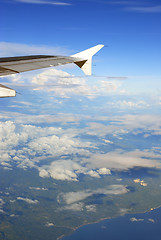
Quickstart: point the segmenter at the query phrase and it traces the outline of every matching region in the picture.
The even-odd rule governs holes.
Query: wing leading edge
[[[84,51],[78,53],[71,56],[59,56],[39,55],[28,56],[14,57],[10,57],[0,58],[0,76],[2,76],[14,74],[28,71],[35,70],[48,67],[57,66],[72,63],[74,63],[81,68],[83,72],[87,75],[91,75],[92,71],[92,56],[102,48],[105,46],[100,44],[96,46],[95,46]],[[0,97],[9,97],[6,91],[6,87],[2,85],[1,84],[0,91]]]

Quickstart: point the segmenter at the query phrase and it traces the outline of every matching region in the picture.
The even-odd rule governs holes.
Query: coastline
[[[161,208],[161,205],[158,205],[160,206],[154,208],[150,208],[149,210],[143,212],[127,213],[123,215],[120,215],[116,217],[108,217],[100,219],[97,221],[80,225],[80,226],[74,228],[72,229],[71,227],[72,233],[70,235],[73,234],[76,230],[84,226],[95,224],[99,223],[105,220],[114,219],[115,219],[122,216],[134,214],[143,214],[154,211],[155,210]],[[62,235],[55,240],[63,240],[64,237],[69,236],[69,235],[67,235],[64,234]]]

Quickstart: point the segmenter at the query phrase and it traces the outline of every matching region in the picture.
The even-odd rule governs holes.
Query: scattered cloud
[[[136,128],[142,129],[141,132],[145,130],[147,131],[160,128],[161,124],[160,118],[154,115],[149,117],[149,115],[126,115],[118,117],[114,116],[106,119],[112,123],[106,125],[95,122],[91,123],[82,129],[73,127],[69,128],[64,127],[43,127],[13,122],[12,121],[0,122],[0,142],[1,146],[0,153],[0,163],[3,168],[12,169],[13,163],[22,168],[36,168],[39,172],[39,177],[52,177],[53,179],[69,181],[78,181],[80,174],[88,175],[92,177],[99,178],[103,175],[107,175],[111,174],[111,170],[115,170],[124,171],[136,167],[161,168],[161,155],[156,153],[155,149],[127,151],[119,149],[105,153],[101,152],[101,149],[98,149],[96,143],[80,138],[81,134],[95,135],[104,138],[105,135],[110,134],[117,136],[123,134],[127,134],[130,132],[137,134]],[[34,121],[41,122],[41,116],[30,116]],[[54,121],[61,123],[61,117],[56,118],[54,115]],[[80,122],[71,116],[68,120]],[[48,122],[48,119],[42,116],[42,122],[44,121]],[[29,116],[24,115],[24,119],[25,122]],[[23,119],[18,117],[18,121]],[[43,163],[45,158],[46,164]]]
[[[135,1],[110,1],[106,2],[103,3],[105,3],[115,5],[132,5],[141,4],[139,2]]]
[[[65,134],[64,129],[60,128],[49,127],[43,128],[30,125],[16,125],[10,121],[5,122],[0,122],[0,134],[1,132],[0,138],[1,148],[0,152],[2,165],[5,166],[4,162],[8,163],[12,163],[12,162],[16,163],[18,167],[26,168],[27,167],[36,167],[37,169],[37,165],[41,160],[51,157],[57,157],[63,155],[76,154],[89,155],[89,151],[84,148],[94,147],[91,143],[87,142],[81,142],[72,132],[71,136],[69,131]],[[51,170],[53,166],[58,166],[61,162],[57,162],[56,164],[51,165]],[[17,150],[14,149],[17,147]]]
[[[126,10],[128,11],[142,13],[161,13],[161,5],[157,5],[159,6],[147,6],[139,7],[141,6],[137,7],[127,7]]]
[[[148,221],[152,223],[155,223],[155,220],[151,218],[149,218]]]
[[[143,181],[145,180],[136,179],[132,180],[135,182],[133,183],[138,183],[142,186],[146,187],[148,184]]]
[[[2,207],[5,203],[3,199],[1,197],[0,199],[0,207]]]
[[[81,96],[85,96],[90,99],[92,99],[96,97],[101,95],[105,95],[111,92],[119,91],[119,89],[121,85],[119,82],[115,81],[111,82],[112,81],[99,81],[97,85],[89,85],[86,79],[79,77],[74,76],[69,74],[69,73],[59,70],[55,69],[48,69],[33,77],[32,80],[33,87],[35,83],[35,88],[33,88],[33,90],[38,91],[44,91],[44,90],[57,96],[64,98],[68,98],[74,95]]]
[[[5,214],[5,211],[4,210],[0,208],[0,213]]]
[[[134,217],[129,219],[131,220],[129,221],[134,222],[141,222],[145,220],[143,219],[138,219]]]
[[[142,13],[160,13],[161,11],[161,5],[156,5],[149,3],[145,1],[144,2],[142,1],[138,2],[140,1],[110,1],[106,2],[104,1],[100,1],[103,3],[111,5],[117,5],[124,6],[123,10],[135,12]]]
[[[88,213],[89,212],[95,212],[96,210],[96,205],[92,205],[94,204],[90,205],[86,205],[85,207]]]
[[[38,0],[16,0],[14,1],[23,3],[34,4],[41,4],[45,5],[43,4],[47,5],[51,5],[64,6],[68,6],[73,5],[71,3],[56,1],[52,1]]]
[[[103,175],[110,175],[111,173],[112,172],[108,169],[107,168],[93,169],[87,167],[79,161],[66,159],[67,160],[59,160],[55,161],[48,165],[44,166],[38,168],[40,177],[51,177],[54,179],[59,180],[78,181],[79,175],[80,174],[88,175],[95,178],[100,178],[102,174]],[[92,154],[87,154],[90,155]]]
[[[50,222],[48,222],[44,225],[47,227],[53,227],[54,225],[54,223]]]
[[[65,48],[61,47],[53,47],[41,45],[31,45],[18,43],[6,42],[0,42],[0,56],[3,57],[21,56],[26,55],[40,55],[44,54],[51,55],[67,55],[67,51]],[[20,78],[20,75],[15,75],[15,78]]]
[[[65,210],[76,211],[83,211],[84,204],[82,203],[72,203],[74,204],[67,205],[61,208],[61,210]]]
[[[74,161],[70,160],[59,160],[51,163],[51,165],[44,166],[41,168],[39,168],[39,176],[42,177],[49,177],[49,176],[55,179],[60,180],[77,181],[78,181],[76,171],[80,172],[79,173],[83,171],[83,167],[78,163]]]
[[[121,86],[121,82],[115,81],[107,81],[101,80],[100,83],[101,88],[106,91],[109,92],[114,92]]]
[[[74,192],[62,193],[58,196],[58,201],[59,203],[62,199],[66,204],[71,204],[82,201],[83,200],[89,197],[94,195],[95,194],[115,195],[117,195],[124,194],[128,192],[128,189],[123,185],[110,185],[106,188],[101,188],[93,190],[89,189],[88,189],[81,191]]]
[[[103,117],[103,121],[105,121],[108,123],[104,124],[94,120],[88,123],[88,125],[85,129],[86,134],[103,137],[109,134],[111,134],[115,136],[118,135],[127,134],[130,132],[137,135],[138,129],[141,129],[141,132],[146,131],[152,132],[149,134],[160,133],[161,125],[161,117],[158,113],[158,115],[152,114],[154,115],[148,114],[123,114],[125,115],[108,117]]]
[[[18,197],[17,196],[17,200],[25,201],[26,203],[31,204],[37,204],[38,202],[38,200],[33,200],[28,198]]]
[[[12,88],[19,87],[25,88],[32,89],[32,91],[42,92],[46,92],[50,96],[65,98],[70,98],[74,96],[79,96],[86,97],[89,99],[93,99],[99,96],[106,96],[112,93],[122,94],[121,86],[122,86],[121,82],[117,81],[108,81],[102,80],[98,81],[94,84],[91,85],[90,78],[94,78],[93,76],[89,78],[78,77],[70,74],[64,71],[53,68],[48,68],[44,70],[39,70],[22,74],[17,75],[17,73],[7,77],[8,82]],[[22,101],[22,104],[29,105],[29,102]],[[18,45],[19,52],[21,50]],[[24,52],[25,47],[22,48]],[[38,50],[38,51],[40,55],[40,50]],[[1,44],[0,47],[1,50]],[[5,79],[6,82],[6,76]],[[7,49],[8,51],[8,46]]]
[[[97,170],[98,173],[102,175],[110,175],[111,173],[110,169],[104,168],[99,168],[101,169]]]
[[[29,189],[33,190],[37,190],[40,191],[38,190],[46,191],[49,189],[42,187],[43,188],[37,187],[29,187]]]
[[[144,108],[144,109],[150,106],[149,104],[148,104],[144,101],[130,101],[124,100],[120,101],[121,100],[113,102],[109,103],[109,102],[107,103],[113,106],[111,107],[115,107],[121,109],[119,108],[123,109],[127,109],[131,108],[129,109],[136,108]]]
[[[98,168],[104,168],[118,170],[127,170],[131,168],[138,167],[157,168],[161,168],[161,164],[160,160],[154,160],[160,158],[161,160],[161,155],[148,151],[143,151],[137,150],[129,152],[121,150],[122,149],[118,149],[114,151],[113,151],[103,154],[94,154],[89,158],[84,158],[84,161],[87,165],[87,167]]]

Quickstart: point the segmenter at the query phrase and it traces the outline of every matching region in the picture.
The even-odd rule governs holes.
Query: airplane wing
[[[10,57],[0,58],[0,76],[2,76],[19,73],[38,69],[49,67],[62,65],[70,63],[74,63],[81,68],[83,72],[87,75],[91,75],[92,71],[92,56],[101,49],[101,48],[105,46],[100,44],[95,46],[84,51],[78,53],[71,56],[59,56],[39,55],[26,56],[14,57]],[[6,91],[5,86],[0,86],[0,97],[5,97],[3,93],[2,95],[3,90],[3,88],[5,93]],[[6,98],[7,96],[8,98],[7,94],[6,92]]]

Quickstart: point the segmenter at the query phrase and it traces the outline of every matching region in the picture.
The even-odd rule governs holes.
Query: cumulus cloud
[[[77,163],[73,161],[69,160],[58,160],[53,162],[49,165],[45,166],[44,167],[39,169],[39,175],[42,177],[47,177],[49,176],[53,178],[58,180],[62,180],[77,181],[77,173],[76,175],[75,171],[79,171],[79,173],[82,169],[82,167]],[[47,169],[44,169],[45,168]]]
[[[101,175],[110,175],[111,173],[110,169],[105,168],[101,168],[98,170],[96,171]]]
[[[116,195],[128,193],[128,189],[123,185],[110,185],[106,188],[100,188],[95,190],[87,189],[83,191],[71,192],[65,193],[61,193],[58,198],[58,202],[62,200],[61,199],[67,204],[72,204],[83,200],[89,197],[94,195],[95,194],[115,195]]]
[[[0,152],[1,158],[0,162],[1,162],[3,166],[7,166],[13,162],[17,164],[17,166],[24,168],[29,167],[36,167],[37,169],[37,164],[42,160],[51,157],[59,157],[62,155],[79,154],[86,155],[90,155],[89,151],[84,148],[92,147],[92,144],[88,142],[82,142],[77,138],[69,132],[65,134],[64,130],[60,128],[48,127],[43,128],[30,125],[16,125],[12,122],[8,121],[6,122],[0,122],[0,137],[1,147]],[[45,169],[40,169],[40,176],[44,177],[49,174],[56,177],[60,173],[58,169],[63,163],[58,161],[58,162],[51,164],[49,172],[49,167],[43,168]],[[81,167],[75,163],[69,162],[65,164],[70,166],[66,168],[66,174],[73,178],[73,173],[70,173],[70,168],[81,171]],[[51,169],[55,167],[55,173],[53,173]]]
[[[17,196],[17,200],[25,201],[26,203],[31,204],[36,204],[40,201],[36,200],[33,200],[28,198],[18,197]]]
[[[95,178],[100,178],[101,175],[107,175],[111,174],[111,171],[109,169],[105,168],[96,169],[92,170],[92,169],[82,165],[82,163],[75,160],[70,160],[66,159],[68,160],[58,160],[53,162],[49,165],[43,166],[38,168],[40,177],[51,177],[57,180],[63,180],[74,181],[78,181],[79,175],[80,174],[88,175]]]
[[[83,211],[84,204],[82,203],[72,203],[74,204],[67,205],[61,208],[60,210],[69,210],[72,211],[70,210],[75,211]]]
[[[95,123],[91,123],[89,127],[82,130],[76,129],[65,129],[58,127],[44,127],[44,128],[32,125],[20,124],[16,124],[11,121],[4,122],[0,122],[0,141],[1,145],[0,154],[0,163],[4,168],[11,169],[13,163],[20,167],[25,169],[29,167],[32,168],[36,168],[39,172],[39,177],[51,177],[58,180],[79,181],[79,174],[88,175],[92,177],[99,178],[103,175],[111,174],[111,170],[127,170],[134,167],[138,167],[161,168],[160,158],[161,160],[161,155],[156,153],[152,150],[146,150],[142,151],[138,150],[128,152],[118,149],[117,150],[99,154],[99,150],[96,154],[96,144],[86,141],[82,141],[79,137],[81,131],[85,132],[89,134],[103,135],[108,132],[111,125],[105,126],[103,124]],[[126,128],[124,129],[121,128],[124,133],[129,131],[132,124],[122,120],[126,118],[123,117],[115,123],[118,125],[125,124]],[[148,124],[151,128],[155,124],[159,126],[160,122],[153,123],[153,121],[145,121],[144,124]],[[46,165],[40,163],[45,159],[46,161]],[[139,125],[143,125],[143,117]],[[71,161],[70,155],[75,156]],[[79,154],[81,158],[75,157]],[[131,122],[133,123],[134,119],[132,118]],[[90,149],[95,151],[91,153]],[[132,126],[133,129],[136,126]]]
[[[95,212],[96,210],[96,205],[92,204],[90,205],[86,205],[85,207],[88,213],[89,212]]]

